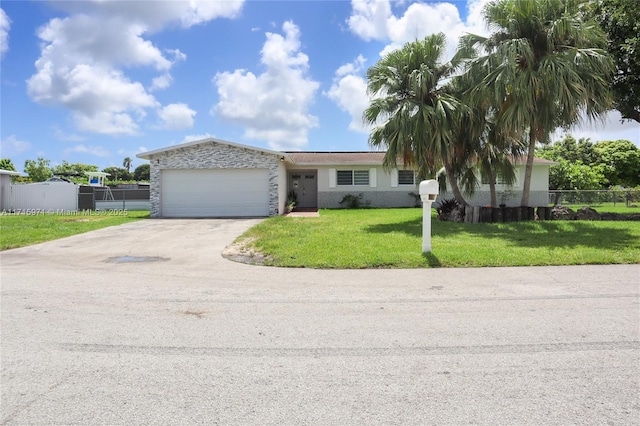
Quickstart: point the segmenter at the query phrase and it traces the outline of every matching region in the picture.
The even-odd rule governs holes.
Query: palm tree
[[[443,166],[453,194],[460,205],[467,205],[457,183],[456,166],[465,163],[465,149],[456,149],[456,130],[462,117],[468,110],[453,93],[453,89],[446,83],[467,57],[469,50],[461,48],[450,62],[442,64],[441,60],[445,49],[445,37],[442,33],[429,36],[423,40],[411,42],[385,56],[367,71],[367,90],[372,99],[363,116],[365,123],[375,126],[369,137],[369,143],[374,147],[383,147],[387,149],[383,164],[388,169],[397,167],[398,158],[406,165],[417,167],[419,176],[423,177]]]
[[[132,159],[129,157],[125,157],[123,161],[123,167],[127,169],[128,172],[130,172],[130,169],[132,165]]]
[[[486,5],[483,12],[488,25],[495,32],[488,38],[472,35],[464,36],[460,46],[482,48],[484,54],[469,65],[468,72],[481,78],[477,93],[491,93],[490,104],[498,106],[496,125],[514,135],[525,129],[528,133],[526,164],[521,205],[529,207],[531,178],[536,142],[548,143],[549,135],[558,127],[569,127],[579,122],[584,116],[587,120],[597,119],[610,109],[611,103],[610,83],[613,70],[612,61],[603,49],[607,40],[597,24],[584,20],[580,7],[585,0],[496,0]]]

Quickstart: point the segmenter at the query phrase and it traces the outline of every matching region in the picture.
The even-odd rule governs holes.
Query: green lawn
[[[56,214],[21,215],[5,214],[0,215],[0,250],[15,248],[52,240],[107,227],[121,224],[149,217],[149,211],[132,211],[124,213],[120,212],[116,215],[108,212],[79,212],[66,215]]]
[[[612,213],[619,213],[623,214],[630,213],[640,213],[640,207],[638,207],[638,203],[632,203],[631,206],[627,207],[624,202],[619,202],[614,204],[613,202],[603,202],[605,203],[593,204],[561,204],[575,211],[583,207],[590,207],[594,209],[599,213],[603,213],[607,212]]]
[[[321,268],[393,268],[464,267],[640,263],[640,222],[570,221],[527,222],[496,224],[466,224],[432,221],[432,254],[422,255],[422,209],[362,209],[357,210],[322,210],[319,218],[274,217],[266,220],[246,232],[238,241],[267,256],[266,264],[275,266]]]

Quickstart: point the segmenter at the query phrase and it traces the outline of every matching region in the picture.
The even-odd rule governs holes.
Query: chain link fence
[[[630,207],[634,205],[640,205],[640,189],[623,189],[619,190],[588,190],[583,191],[561,190],[549,190],[549,205],[582,205],[591,207],[605,204],[610,204]]]

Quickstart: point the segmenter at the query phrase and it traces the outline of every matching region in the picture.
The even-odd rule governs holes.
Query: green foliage
[[[353,209],[357,209],[361,207],[362,205],[363,197],[363,193],[359,193],[358,195],[347,194],[343,198],[339,203],[341,205],[346,205],[347,208]]]
[[[124,167],[127,171],[129,173],[132,165],[132,159],[129,157],[125,157],[123,160],[123,169]]]
[[[105,180],[109,182],[129,181],[132,180],[132,175],[125,168],[121,168],[113,166],[105,168],[101,171],[109,174]]]
[[[297,195],[296,191],[292,189],[288,193],[287,199],[286,202],[286,208],[288,212],[291,212],[296,206],[298,201],[297,199]]]
[[[609,40],[607,50],[614,59],[617,70],[613,78],[614,104],[616,109],[621,113],[623,118],[640,122],[640,4],[638,0],[594,0],[590,4],[595,7],[591,8],[590,13],[607,35]]]
[[[551,145],[546,145],[536,150],[536,156],[555,161],[562,160],[566,160],[570,162],[580,162],[585,165],[600,163],[600,156],[595,152],[594,145],[588,138],[580,138],[577,142],[572,135],[566,135],[563,139]]]
[[[24,168],[24,172],[28,175],[32,182],[42,182],[47,180],[51,177],[53,173],[51,168],[49,165],[50,161],[45,159],[39,156],[37,160],[25,160]]]
[[[640,185],[640,149],[631,142],[627,140],[618,140],[614,141],[603,141],[596,144],[594,148],[596,153],[600,156],[602,163],[606,166],[605,175],[610,186],[617,186],[632,187]]]
[[[577,190],[602,189],[613,186],[635,187],[640,184],[640,149],[628,140],[604,141],[593,144],[587,139],[581,139],[577,142],[572,136],[568,135],[563,139],[552,145],[546,146],[537,150],[536,155],[541,157],[561,163],[550,168],[550,189]]]
[[[1,159],[0,160],[0,169],[10,171],[17,171],[11,159],[7,158],[3,158]]]
[[[549,188],[553,190],[595,190],[602,189],[606,182],[605,171],[606,167],[602,164],[594,165],[585,165],[579,160],[574,162],[563,159],[558,159],[558,164],[550,167],[549,174]]]
[[[464,36],[460,45],[481,49],[486,53],[471,63],[468,72],[481,79],[478,91],[483,95],[489,93],[492,97],[486,101],[500,107],[497,115],[499,128],[521,133],[524,128],[529,130],[527,161],[525,172],[522,205],[528,205],[535,147],[536,142],[548,142],[550,133],[559,127],[568,127],[578,122],[586,110],[587,118],[594,118],[608,112],[612,101],[610,86],[611,76],[614,68],[611,58],[602,48],[606,46],[606,36],[598,26],[584,20],[580,8],[581,1],[573,2],[561,0],[494,0],[486,5],[483,11],[486,23],[494,30],[489,38],[473,35]]]
[[[136,181],[150,181],[150,165],[149,163],[145,163],[140,165],[136,167],[133,173],[133,179]]]
[[[66,161],[63,161],[62,164],[53,167],[52,172],[54,175],[64,177],[74,182],[79,183],[87,183],[87,176],[85,172],[98,172],[98,166],[79,163],[75,163],[71,164]]]
[[[459,148],[453,143],[457,129],[461,129],[462,115],[466,110],[447,81],[454,75],[463,63],[468,51],[461,48],[450,62],[444,63],[445,35],[440,33],[406,44],[400,49],[390,52],[367,71],[367,89],[373,100],[363,114],[364,122],[375,126],[369,137],[369,144],[387,149],[383,164],[388,169],[396,167],[399,159],[407,166],[417,167],[419,177],[424,177],[427,171],[432,173],[444,166],[453,194],[462,204],[466,203],[458,187],[456,173],[470,157],[467,150]]]

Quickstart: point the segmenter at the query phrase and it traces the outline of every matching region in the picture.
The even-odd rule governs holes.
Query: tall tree
[[[595,151],[593,143],[587,138],[581,138],[577,141],[572,135],[566,135],[564,138],[552,144],[541,147],[536,150],[536,156],[551,160],[566,160],[574,163],[579,161],[583,164],[587,165],[596,164],[602,161],[599,156]]]
[[[130,171],[132,164],[132,159],[129,157],[125,157],[123,161],[123,166],[126,170],[127,168],[127,172],[131,172]]]
[[[614,59],[616,67],[616,71],[613,78],[614,106],[621,114],[623,119],[634,120],[640,123],[640,2],[636,0],[594,0],[590,5],[595,6],[590,9],[592,15],[607,35],[609,40],[607,49]]]
[[[606,36],[594,22],[585,20],[580,8],[581,0],[494,0],[486,5],[483,11],[486,22],[494,32],[489,38],[469,34],[463,38],[462,45],[482,48],[484,54],[471,64],[469,72],[482,76],[482,89],[489,89],[493,97],[492,103],[500,106],[497,116],[497,123],[501,128],[518,132],[525,128],[528,132],[528,147],[521,205],[529,207],[531,179],[536,142],[548,142],[550,134],[558,127],[568,127],[579,122],[584,114],[589,121],[602,116],[611,106],[610,78],[613,71],[613,63],[606,51],[602,49],[606,44]]]
[[[605,174],[610,186],[617,186],[634,187],[640,185],[640,149],[634,145],[631,141],[625,140],[618,140],[614,141],[602,141],[597,143],[594,148],[600,157],[602,164],[606,165]]]
[[[133,173],[133,179],[137,181],[150,181],[150,165],[149,163],[145,163],[136,167]]]
[[[124,168],[114,167],[116,166],[112,166],[103,169],[102,172],[108,173],[110,175],[105,179],[113,183],[124,181],[128,181],[132,179],[131,173]]]
[[[0,159],[0,169],[10,171],[16,171],[15,167],[11,159],[7,158],[4,158]]]
[[[471,110],[471,114],[467,115],[457,130],[458,138],[466,139],[461,145],[471,150],[477,161],[475,166],[461,175],[466,176],[465,183],[476,185],[480,182],[488,181],[490,192],[491,207],[498,207],[496,188],[496,183],[499,178],[501,185],[512,186],[516,180],[516,170],[513,162],[524,154],[525,148],[523,141],[523,132],[506,132],[498,124],[496,118],[500,105],[492,104],[493,98],[481,81],[483,77],[470,72],[466,72],[452,80],[452,86],[456,88],[458,95]],[[475,176],[476,171],[480,173],[481,180]]]
[[[442,165],[455,198],[461,206],[467,204],[458,185],[455,164],[464,163],[465,150],[455,148],[456,129],[466,108],[454,94],[452,88],[445,83],[456,71],[468,54],[467,50],[460,50],[450,62],[443,64],[442,59],[445,49],[445,36],[441,33],[429,36],[422,40],[405,44],[402,48],[389,53],[367,71],[367,90],[372,99],[364,114],[364,122],[375,126],[369,137],[369,143],[375,147],[383,147],[387,150],[383,164],[387,168],[395,168],[399,158],[406,165],[417,167],[420,176],[425,176],[427,171],[433,172]]]
[[[37,160],[25,160],[24,171],[29,177],[33,182],[42,182],[48,180],[52,175],[52,170],[49,165],[50,161],[41,157],[38,157]]]

